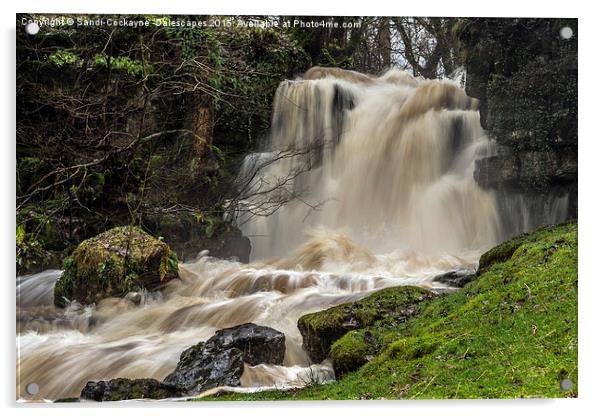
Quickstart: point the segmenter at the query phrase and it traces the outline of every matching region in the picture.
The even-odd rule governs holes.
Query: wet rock
[[[123,298],[126,300],[134,304],[135,305],[140,305],[142,298],[142,297],[141,293],[137,292],[130,292]]]
[[[219,351],[233,348],[237,348],[243,352],[243,358],[244,362],[250,365],[266,364],[283,365],[285,349],[285,336],[283,333],[268,327],[256,325],[252,323],[247,323],[235,327],[219,330],[205,344],[205,348],[210,351]]]
[[[251,244],[249,238],[242,235],[240,229],[226,221],[214,218],[210,221],[199,221],[193,214],[187,213],[172,214],[152,215],[146,216],[143,220],[145,227],[155,234],[162,236],[183,261],[194,260],[202,250],[207,250],[210,256],[223,259],[235,259],[244,263],[249,263]]]
[[[166,384],[154,379],[134,379],[119,378],[106,381],[89,381],[81,392],[81,399],[100,401],[112,401],[138,399],[163,399],[173,397],[181,397],[186,393],[181,387],[172,385]]]
[[[313,363],[319,363],[330,356],[331,345],[350,331],[368,327],[379,323],[397,324],[405,321],[416,312],[418,303],[433,298],[435,294],[424,289],[416,287],[406,286],[384,289],[375,293],[368,297],[359,301],[344,304],[322,311],[302,316],[299,320],[297,325],[303,338],[303,347],[308,354]]]
[[[250,323],[246,323],[235,327],[219,330],[208,341],[199,343],[185,350],[182,354],[175,370],[165,378],[164,382],[182,387],[193,394],[218,386],[240,386],[240,378],[244,370],[244,362],[250,365],[267,364],[282,365],[285,351],[285,338],[284,334],[271,328]]]
[[[112,229],[82,242],[64,262],[64,271],[54,287],[54,302],[56,306],[63,307],[73,300],[87,305],[108,297],[122,296],[134,290],[144,289],[157,290],[169,281],[178,277],[178,260],[176,254],[163,242],[151,236],[139,228],[127,226]]]
[[[503,189],[508,188],[519,189],[527,191],[536,189],[541,190],[553,186],[565,186],[577,182],[577,154],[564,149],[535,151],[537,150],[526,151],[518,149],[513,149],[507,146],[498,146],[498,151],[496,155],[483,158],[475,162],[474,179],[483,188]]]
[[[184,351],[178,364],[175,370],[164,379],[165,383],[183,388],[191,394],[197,394],[208,389],[220,386],[239,386],[241,377],[244,370],[243,352],[239,349],[233,348],[223,351],[216,352],[204,349],[204,343],[201,343]]]
[[[436,282],[444,283],[448,286],[458,288],[464,287],[466,284],[475,279],[476,275],[475,273],[468,271],[461,271],[453,271],[437,276],[433,280]]]

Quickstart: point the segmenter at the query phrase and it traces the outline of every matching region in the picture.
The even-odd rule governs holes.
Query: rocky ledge
[[[421,302],[436,296],[433,292],[420,288],[407,286],[383,289],[360,301],[339,305],[326,310],[302,316],[297,323],[303,338],[303,347],[312,361],[318,363],[327,358],[332,359],[335,372],[338,377],[344,373],[358,368],[368,361],[378,347],[374,344],[375,339],[370,331],[357,331],[372,326],[384,326],[398,324],[405,321],[416,313]],[[349,342],[355,346],[360,342],[363,348],[349,348]],[[354,331],[354,337],[345,337],[350,331]]]

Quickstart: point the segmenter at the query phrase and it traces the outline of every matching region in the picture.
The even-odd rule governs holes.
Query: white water
[[[181,280],[171,282],[162,294],[145,294],[139,306],[122,299],[106,299],[95,306],[81,307],[75,303],[63,311],[52,306],[52,289],[61,271],[49,271],[17,278],[18,397],[28,398],[24,387],[31,382],[39,384],[41,398],[77,397],[87,381],[120,377],[162,379],[174,369],[182,350],[208,338],[218,329],[249,322],[272,327],[286,334],[285,365],[246,367],[238,391],[301,386],[316,377],[323,383],[334,378],[329,362],[311,364],[301,347],[301,338],[295,323],[301,315],[360,298],[381,288],[399,285],[436,287],[431,278],[449,270],[474,268],[481,253],[499,240],[501,229],[494,195],[477,187],[472,177],[475,158],[490,145],[479,125],[476,103],[451,81],[422,81],[395,70],[377,79],[346,71],[311,70],[303,81],[282,83],[276,95],[272,131],[267,150],[247,157],[239,179],[250,186],[243,188],[243,199],[230,206],[245,233],[252,237],[254,263],[248,265],[201,256],[197,261],[180,265]]]
[[[239,181],[251,184],[246,189],[247,196],[239,206],[238,220],[245,234],[252,237],[252,258],[259,259],[289,253],[305,239],[307,230],[317,226],[343,231],[353,240],[378,253],[402,250],[432,255],[452,255],[471,258],[470,250],[480,252],[496,242],[501,231],[493,195],[479,188],[473,180],[474,162],[478,153],[491,144],[480,126],[476,100],[467,97],[463,90],[450,81],[420,81],[401,71],[390,71],[379,79],[362,78],[357,82],[355,73],[337,71],[327,78],[282,83],[276,95],[270,142],[265,152],[247,156]],[[253,214],[278,203],[274,193],[263,194],[272,188],[278,189],[277,197],[293,199],[271,215],[252,218]]]

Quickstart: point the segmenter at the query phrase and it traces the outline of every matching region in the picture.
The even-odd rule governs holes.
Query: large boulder
[[[64,262],[64,272],[55,285],[54,294],[54,304],[62,308],[70,301],[75,300],[83,304],[89,304],[97,302],[104,298],[125,295],[129,292],[140,289],[157,290],[169,281],[178,277],[178,256],[163,242],[153,237],[137,227],[126,226],[112,229],[82,242]]]
[[[416,312],[418,303],[435,296],[435,294],[424,289],[410,286],[383,289],[362,300],[336,306],[326,310],[302,316],[297,323],[303,339],[303,347],[313,362],[318,363],[329,357],[332,344],[350,331],[368,327],[381,322],[388,324],[404,322]]]
[[[244,362],[250,365],[266,364],[283,365],[285,349],[285,337],[283,333],[268,327],[258,325],[251,323],[247,323],[235,327],[219,330],[205,343],[205,349],[209,351],[219,351],[236,348],[243,352],[243,358]]]
[[[184,351],[178,364],[175,370],[164,379],[164,382],[173,385],[180,386],[191,394],[197,394],[205,390],[220,386],[239,386],[241,377],[244,370],[243,354],[241,350],[234,348],[223,351],[209,351],[204,348],[204,343],[200,343]]]
[[[112,401],[138,399],[163,399],[173,397],[182,397],[186,392],[180,387],[159,382],[158,380],[152,379],[134,379],[118,378],[107,381],[88,382],[81,392],[81,399],[100,401]]]
[[[217,386],[240,386],[240,378],[244,370],[244,364],[257,365],[262,363],[279,365],[283,363],[285,348],[285,337],[283,333],[267,327],[249,323],[217,331],[209,340],[194,345],[183,352],[175,370],[164,379],[165,383],[176,385],[185,389],[192,395]]]

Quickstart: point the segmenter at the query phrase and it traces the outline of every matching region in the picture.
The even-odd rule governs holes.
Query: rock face
[[[156,235],[163,236],[165,240],[183,261],[194,259],[201,250],[209,250],[209,256],[226,259],[235,258],[244,263],[248,263],[251,250],[251,244],[249,238],[245,237],[239,229],[226,221],[218,220],[204,221],[196,219],[193,214],[184,213],[170,215],[148,216],[143,220],[146,227]]]
[[[509,146],[499,146],[496,155],[484,158],[476,161],[474,176],[476,182],[484,188],[506,188],[510,187],[522,189],[528,189],[535,186],[558,186],[571,184],[577,181],[577,154],[572,152],[565,152],[561,150],[534,150],[526,151],[516,154]]]
[[[84,304],[92,304],[106,297],[121,296],[138,289],[157,290],[169,281],[178,277],[178,256],[164,243],[136,227],[125,226],[112,229],[82,242],[64,262],[64,272],[55,285],[54,294],[54,304],[62,308],[72,299]]]
[[[418,303],[434,297],[433,293],[421,288],[407,286],[384,289],[360,301],[339,305],[326,310],[302,316],[297,323],[303,338],[303,347],[313,362],[318,363],[329,357],[332,344],[350,331],[364,328],[382,320],[389,320],[393,322],[402,322],[406,320],[416,312]]]
[[[285,348],[285,337],[283,333],[267,327],[249,323],[217,331],[215,335],[205,342],[200,343],[185,350],[182,354],[175,370],[165,378],[164,382],[182,387],[192,395],[217,386],[240,386],[240,378],[244,370],[244,363],[251,365],[257,365],[262,363],[279,365],[283,363]]]
[[[154,379],[132,379],[119,378],[108,381],[88,382],[80,394],[82,399],[98,401],[112,401],[138,399],[163,399],[173,397],[180,397],[184,395],[185,391],[179,387],[162,383]]]
[[[547,222],[556,222],[577,217],[577,51],[578,23],[576,19],[517,19],[472,18],[460,19],[455,29],[465,54],[466,80],[466,93],[480,100],[481,124],[498,146],[497,154],[486,157],[475,164],[474,178],[483,188],[500,190],[504,199],[525,198],[530,201],[530,217],[538,216],[540,211],[551,203],[549,196],[568,198],[568,208],[564,218],[547,218]],[[567,40],[559,35],[562,27],[570,27],[574,35]],[[512,206],[505,213],[502,205],[501,217],[516,215]],[[530,228],[546,223],[536,219]]]

